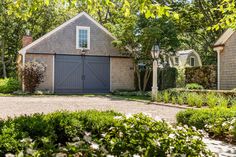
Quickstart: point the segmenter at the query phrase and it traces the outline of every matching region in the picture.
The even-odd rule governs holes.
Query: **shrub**
[[[175,88],[176,86],[176,82],[178,74],[178,72],[176,68],[172,67],[168,67],[164,68],[159,68],[158,71],[158,84],[159,90],[163,90],[171,88]]]
[[[189,106],[195,106],[195,97],[197,96],[196,93],[188,93],[186,96],[186,101]]]
[[[171,98],[171,102],[172,104],[176,104],[177,101],[175,96],[172,96]]]
[[[39,85],[41,83],[44,81],[44,74],[46,70],[46,66],[42,63],[37,62],[35,61],[31,61],[33,62],[28,62],[21,68],[21,72],[23,83],[24,81],[25,90],[31,93],[33,93]]]
[[[204,101],[204,97],[201,95],[196,94],[195,99],[195,105],[200,108],[201,107],[203,106]]]
[[[185,87],[185,69],[183,68],[178,68],[177,71],[178,69],[178,74],[177,78],[176,83],[177,88],[181,88]]]
[[[18,90],[19,88],[20,90],[20,83],[17,79],[11,78],[7,78],[5,79],[0,79],[0,93],[13,93],[13,92]]]
[[[187,89],[204,89],[203,86],[196,83],[191,83],[189,84],[188,84],[184,87]]]
[[[185,94],[180,94],[178,95],[177,96],[177,102],[179,105],[183,105],[185,103],[184,99],[185,101]]]
[[[229,137],[234,140],[236,140],[236,136],[235,132],[234,132],[236,128],[234,127],[236,120],[235,121],[236,114],[236,110],[233,110],[229,108],[221,107],[216,107],[214,108],[203,109],[193,110],[194,109],[179,112],[177,115],[177,119],[178,123],[186,124],[190,126],[194,126],[199,129],[203,129],[208,132],[211,136],[222,137]]]
[[[139,156],[158,156],[162,157],[169,156],[181,156],[181,154],[186,154],[186,156],[198,156],[200,152],[207,156],[209,155],[204,149],[203,144],[200,139],[201,134],[197,131],[191,128],[178,126],[173,128],[163,121],[155,121],[150,117],[146,116],[142,114],[137,114],[130,117],[119,117],[117,122],[113,128],[106,134],[105,140],[112,145],[108,145],[108,151],[113,152],[112,155],[117,156],[125,156],[129,154],[133,155],[137,154]],[[197,148],[195,144],[200,142],[201,143]],[[121,155],[120,152],[126,152]],[[203,151],[200,149],[203,148]]]
[[[196,83],[200,84],[206,89],[215,89],[216,87],[216,71],[216,66],[214,65],[206,65],[208,66],[196,67],[189,67],[185,69],[186,83]]]
[[[159,90],[163,90],[171,88],[175,88],[176,86],[176,81],[178,73],[176,68],[172,67],[168,67],[164,68],[159,68],[157,74],[158,72],[158,86]],[[152,87],[152,74],[151,72],[149,79],[148,79],[146,87],[146,91],[151,91]],[[141,84],[142,83],[143,85],[144,80],[145,70],[146,69],[140,71]],[[135,76],[135,82],[138,82],[138,79],[136,75]],[[136,85],[135,88],[138,89],[138,83],[134,84]]]
[[[218,106],[224,107],[228,107],[229,101],[228,99],[222,96],[219,96],[218,99]]]
[[[169,92],[166,90],[165,92],[164,90],[163,96],[163,100],[165,103],[169,103],[170,99],[170,95],[171,96]]]
[[[179,126],[173,127],[164,121],[156,120],[146,115],[142,114],[129,115],[125,116],[111,111],[104,112],[92,111],[84,111],[82,112],[58,112],[46,115],[39,114],[35,114],[31,116],[23,116],[13,119],[9,119],[0,123],[0,156],[4,156],[11,153],[17,156],[107,156],[111,155],[116,156],[132,156],[136,155],[143,156],[158,156],[162,157],[169,156],[181,156],[182,154],[186,154],[186,156],[210,156],[211,154],[207,150],[205,145],[202,141],[203,134],[192,128]]]
[[[115,91],[111,94],[122,96],[139,96],[150,97],[151,95],[151,93],[149,92],[136,91],[122,90],[117,90]]]
[[[216,106],[218,103],[218,97],[213,93],[208,93],[206,96],[206,102],[208,106],[212,108]]]
[[[157,102],[162,102],[163,100],[163,93],[162,92],[158,92],[157,95]]]

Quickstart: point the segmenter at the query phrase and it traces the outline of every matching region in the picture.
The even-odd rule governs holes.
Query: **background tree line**
[[[141,62],[151,66],[151,59],[150,52],[153,45],[157,42],[161,45],[161,48],[165,54],[175,53],[177,50],[190,49],[194,49],[199,52],[204,64],[216,64],[216,58],[212,48],[213,44],[228,24],[221,27],[220,22],[227,21],[228,14],[222,12],[223,9],[218,7],[222,4],[222,0],[143,0],[139,1],[129,0],[56,0],[18,0],[14,1],[10,0],[0,0],[0,51],[1,55],[0,66],[0,77],[14,77],[16,74],[16,59],[18,50],[21,48],[21,40],[24,33],[29,29],[34,39],[36,39],[48,32],[82,11],[86,11],[115,35],[119,39],[113,43],[120,48],[128,47],[131,51],[136,63]],[[151,70],[147,70],[145,77],[149,77]],[[231,6],[223,5],[229,9]],[[232,3],[228,0],[227,4]]]

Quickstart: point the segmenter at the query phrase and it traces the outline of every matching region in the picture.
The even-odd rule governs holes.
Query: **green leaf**
[[[45,0],[45,4],[48,6],[50,2],[50,0]]]

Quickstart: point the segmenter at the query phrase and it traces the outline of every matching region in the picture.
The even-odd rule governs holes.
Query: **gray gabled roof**
[[[228,39],[232,36],[235,31],[234,30],[229,28],[229,29],[226,30],[215,43],[214,46],[214,47],[223,46],[224,46]]]
[[[82,12],[78,14],[78,15],[67,21],[61,25],[57,27],[53,30],[49,32],[43,36],[33,42],[27,46],[23,48],[20,50],[19,51],[20,54],[25,54],[27,50],[40,42],[46,38],[47,38],[58,31],[59,30],[65,27],[74,21],[79,18],[83,15],[87,17],[89,19],[94,23],[106,33],[112,37],[112,38],[116,40],[116,37],[115,37],[104,27],[95,20],[89,15],[85,12]]]

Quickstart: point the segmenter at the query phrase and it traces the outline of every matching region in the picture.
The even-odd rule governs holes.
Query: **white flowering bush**
[[[214,122],[216,123],[206,124],[205,126],[206,130],[210,133],[214,133],[214,136],[219,136],[228,137],[228,139],[232,140],[230,141],[235,140],[234,137],[236,137],[236,117],[232,117],[234,118],[230,118],[226,120],[223,118],[219,118]]]
[[[156,156],[160,157],[173,156],[177,157],[192,156],[212,156],[212,154],[207,150],[205,145],[202,141],[203,134],[194,128],[190,128],[186,126],[173,126],[162,120],[158,117],[154,119],[147,115],[141,114],[137,114],[124,116],[118,113],[112,112],[85,111],[83,112],[59,112],[47,115],[36,114],[32,116],[23,116],[5,121],[0,122],[0,156],[6,156],[10,157],[19,156],[54,156],[58,157],[77,156],[99,156],[114,157],[118,156],[122,157],[139,157]]]
[[[210,153],[206,149],[205,145],[202,141],[203,134],[197,131],[196,128],[190,128],[186,126],[180,126],[174,127],[166,122],[157,118],[155,120],[149,116],[142,114],[136,114],[131,116],[125,116],[117,117],[115,125],[108,130],[110,131],[106,133],[105,139],[108,151],[112,153],[112,155],[117,156],[127,156],[131,155],[146,156],[156,156],[160,157],[171,156],[210,156]]]
[[[213,108],[204,109],[192,110],[188,110],[182,111],[177,114],[177,121],[180,123],[185,124],[189,126],[195,126],[196,128],[205,130],[209,135],[211,137],[221,139],[230,142],[236,142],[236,109],[234,108],[217,107]]]
[[[31,93],[33,93],[39,85],[41,83],[44,81],[44,74],[46,70],[46,66],[45,64],[34,61],[30,62],[25,63],[25,65],[21,67],[21,74],[22,78],[25,88],[25,90]]]

